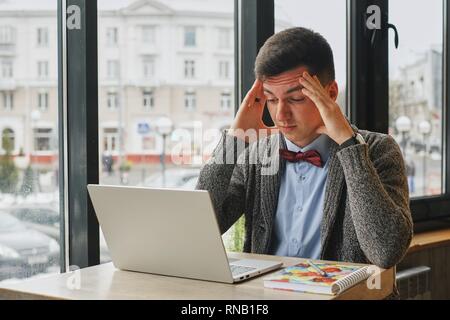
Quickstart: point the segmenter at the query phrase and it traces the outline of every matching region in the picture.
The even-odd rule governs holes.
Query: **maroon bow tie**
[[[286,149],[280,149],[279,152],[280,156],[284,159],[290,162],[294,162],[305,161],[310,163],[318,167],[323,167],[323,165],[321,157],[318,151],[314,150],[310,150],[305,152],[300,152],[302,151],[296,152],[290,151]]]

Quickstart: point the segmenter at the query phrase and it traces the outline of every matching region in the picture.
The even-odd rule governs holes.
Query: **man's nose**
[[[277,114],[276,116],[278,121],[285,121],[290,119],[291,117],[291,111],[288,105],[280,99],[277,108]]]

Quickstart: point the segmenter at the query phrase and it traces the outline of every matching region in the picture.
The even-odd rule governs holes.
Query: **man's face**
[[[300,85],[299,80],[304,71],[308,71],[306,67],[299,67],[272,77],[268,77],[264,82],[264,93],[267,99],[267,104],[271,117],[280,131],[291,141],[302,147],[315,139],[318,135],[316,131],[323,123],[320,113],[313,101],[304,95],[301,90],[304,87]],[[337,95],[337,85],[334,80],[324,88],[329,93],[332,98],[336,99]]]

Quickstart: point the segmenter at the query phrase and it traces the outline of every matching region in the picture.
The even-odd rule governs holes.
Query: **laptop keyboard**
[[[251,271],[252,271],[257,269],[253,267],[248,267],[236,265],[230,264],[231,271],[234,276],[245,273]]]

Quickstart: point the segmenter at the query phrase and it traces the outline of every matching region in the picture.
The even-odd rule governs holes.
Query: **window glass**
[[[399,35],[399,47],[395,49],[394,34],[391,30],[389,41],[389,133],[394,137],[401,147],[405,160],[410,196],[415,197],[442,194],[442,156],[443,152],[442,137],[442,95],[443,83],[442,74],[443,66],[442,62],[443,42],[443,4],[442,0],[429,0],[425,6],[423,1],[417,0],[398,0],[389,2],[389,19],[397,28]],[[408,8],[406,15],[404,9]]]
[[[58,101],[57,72],[58,68],[57,49],[57,1],[2,0],[0,4],[0,187],[0,282],[15,282],[51,273],[58,273],[60,269],[60,236],[58,142]]]
[[[194,189],[203,160],[208,159],[220,136],[220,130],[229,127],[234,116],[234,83],[233,14],[234,0],[213,0],[209,1],[189,0],[183,1],[167,0],[161,1],[162,6],[150,1],[116,0],[98,0],[99,51],[99,110],[100,182],[106,184],[117,184],[139,186],[170,187]],[[117,46],[107,46],[103,30],[114,25],[120,38]],[[231,250],[242,250],[232,240],[233,227],[224,237],[226,246]],[[101,262],[109,261],[109,254],[103,236],[101,242]],[[107,72],[108,62],[114,60],[121,72]],[[181,150],[185,160],[182,164],[175,161]],[[191,143],[182,143],[186,137],[193,139]],[[219,61],[227,61],[222,66],[219,73]],[[204,135],[193,134],[202,128]],[[174,13],[167,16],[167,9]],[[208,130],[214,132],[207,137]]]

